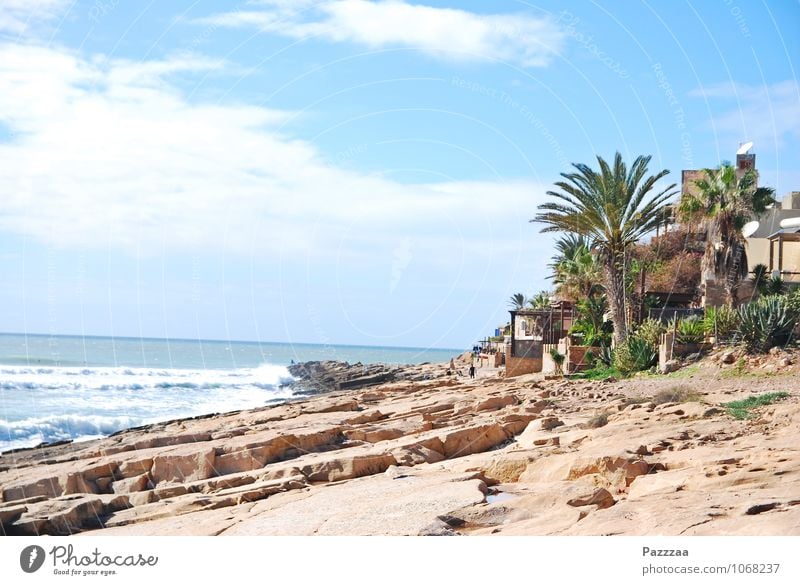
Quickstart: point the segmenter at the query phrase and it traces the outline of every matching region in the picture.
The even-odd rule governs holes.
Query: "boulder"
[[[52,477],[45,477],[32,482],[2,488],[2,500],[7,502],[42,496],[48,498],[52,498],[62,495],[63,491],[62,483],[58,478]]]
[[[596,505],[600,509],[604,509],[613,506],[616,502],[610,492],[609,492],[604,488],[598,488],[591,494],[578,497],[568,500],[567,504],[574,507],[579,507],[591,505]]]
[[[488,424],[484,425],[460,428],[439,435],[443,445],[443,453],[446,458],[458,457],[486,451],[506,441],[508,436],[502,426],[498,424]]]
[[[539,419],[532,421],[527,428],[531,428],[533,430],[541,430],[548,431],[558,427],[564,425],[563,421],[554,416],[550,416]]]
[[[667,360],[661,368],[661,374],[667,374],[676,371],[681,368],[681,363],[677,360]]]
[[[83,470],[81,473],[84,479],[88,481],[96,481],[98,478],[103,477],[115,476],[118,468],[118,464],[111,462],[106,462],[106,463],[89,467]]]
[[[439,452],[422,445],[412,445],[391,450],[391,454],[397,462],[398,465],[411,466],[427,463],[435,463],[445,459],[444,455]]]
[[[128,478],[137,476],[149,472],[153,464],[153,458],[144,458],[142,459],[134,459],[123,462],[119,465],[118,471],[116,476],[123,478]]]
[[[211,477],[214,473],[215,451],[213,447],[184,454],[169,454],[159,455],[154,458],[151,473],[153,484],[158,484],[164,482],[187,482]]]
[[[505,394],[507,395],[491,397],[476,403],[474,409],[476,412],[498,410],[507,406],[519,404],[517,397],[511,394]]]
[[[301,473],[311,482],[332,482],[370,475],[382,473],[391,465],[398,464],[390,453],[381,453],[379,454],[347,455],[343,454],[323,460],[319,462],[306,465],[300,468]]]
[[[81,493],[87,493],[92,494],[98,491],[94,485],[85,479],[82,473],[76,472],[69,473],[60,479],[63,495],[67,495]]]
[[[0,527],[4,528],[13,523],[29,509],[26,506],[19,505],[15,506],[12,506],[0,508]],[[2,531],[5,535],[5,530]]]
[[[720,360],[724,364],[732,364],[736,361],[736,357],[734,352],[730,351],[726,351],[721,355]]]
[[[115,494],[128,494],[128,493],[145,491],[151,487],[149,477],[147,474],[143,474],[130,478],[117,480],[111,484],[112,489]]]

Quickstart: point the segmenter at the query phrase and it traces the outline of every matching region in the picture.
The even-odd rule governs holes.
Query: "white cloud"
[[[795,81],[785,81],[768,85],[754,86],[738,83],[723,83],[706,86],[692,91],[690,95],[711,100],[734,102],[734,106],[713,118],[713,125],[718,132],[732,136],[740,141],[753,140],[756,144],[756,148],[781,147],[787,138],[800,138],[800,84]]]
[[[34,24],[55,18],[62,13],[65,7],[69,4],[69,0],[2,0],[2,6],[0,6],[0,33],[10,33],[16,35],[20,35],[29,31]]]
[[[270,8],[263,10],[247,10],[218,14],[198,21],[216,26],[251,27],[297,39],[319,38],[334,42],[348,42],[376,49],[387,47],[411,47],[437,57],[460,60],[499,60],[525,67],[546,66],[563,45],[563,34],[553,19],[522,14],[479,14],[459,9],[437,8],[394,0],[369,1],[365,0],[337,0],[313,3],[306,1],[290,2],[272,0],[264,3]]]
[[[402,238],[426,238],[446,255],[453,246],[469,251],[489,247],[511,253],[521,235],[509,229],[509,209],[533,211],[543,188],[528,182],[454,182],[408,186],[382,177],[339,168],[324,158],[313,144],[287,135],[281,127],[293,113],[246,105],[191,103],[169,80],[173,73],[219,69],[220,62],[186,55],[164,60],[139,63],[96,57],[90,60],[66,51],[30,46],[0,44],[0,228],[60,247],[92,247],[156,253],[164,247],[222,247],[247,255],[258,249],[260,255],[286,250],[315,255],[341,252],[340,248],[350,246],[349,254],[370,253],[368,242],[394,245]]]

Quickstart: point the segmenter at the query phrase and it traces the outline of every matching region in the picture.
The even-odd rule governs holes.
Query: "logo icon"
[[[30,545],[23,549],[20,555],[20,565],[22,570],[27,573],[33,573],[40,569],[45,560],[45,551],[41,546],[35,545]]]

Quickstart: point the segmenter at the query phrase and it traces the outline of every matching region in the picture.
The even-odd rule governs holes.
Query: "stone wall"
[[[507,355],[506,358],[506,377],[513,377],[533,373],[542,372],[543,362],[542,358],[520,358]]]

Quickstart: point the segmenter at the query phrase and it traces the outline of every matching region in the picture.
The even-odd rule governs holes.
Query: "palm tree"
[[[757,187],[757,174],[751,169],[737,176],[736,168],[728,163],[724,163],[716,169],[704,169],[704,178],[695,181],[696,191],[683,194],[679,204],[679,213],[685,221],[699,225],[706,233],[706,243],[702,266],[703,274],[713,274],[718,279],[722,279],[728,304],[732,306],[736,303],[739,284],[748,277],[747,266],[746,239],[742,233],[745,223],[765,212],[768,206],[775,202],[773,188]]]
[[[533,221],[545,224],[543,232],[554,231],[571,232],[591,240],[600,257],[604,272],[604,282],[614,325],[614,339],[618,345],[627,339],[626,297],[624,273],[628,259],[628,248],[663,221],[666,200],[676,193],[674,183],[653,194],[656,182],[668,174],[668,169],[647,177],[650,156],[637,156],[629,170],[620,153],[616,153],[612,167],[598,155],[599,172],[584,164],[572,163],[577,172],[560,174],[565,180],[554,183],[559,190],[546,193],[559,200],[538,206],[539,212]]]
[[[509,306],[511,306],[513,310],[521,310],[524,308],[527,301],[525,295],[522,293],[514,293],[510,298],[508,302]]]
[[[583,236],[572,233],[568,233],[560,237],[556,244],[557,253],[553,258],[553,262],[549,266],[552,271],[551,278],[556,285],[556,293],[562,298],[570,300],[577,300],[589,297],[602,292],[602,269],[588,239]]]
[[[541,291],[533,297],[528,300],[528,306],[532,309],[545,309],[549,308],[552,301],[552,298],[549,292],[545,291]]]

